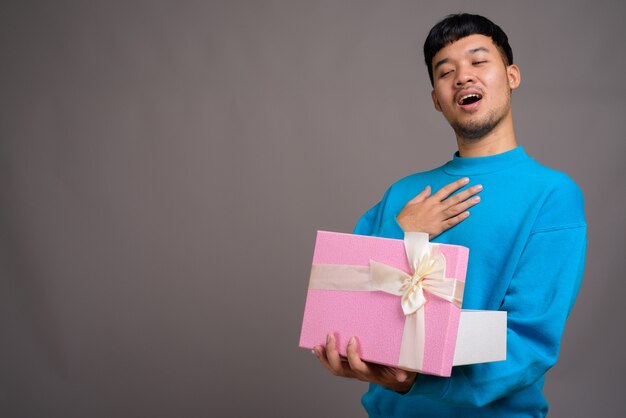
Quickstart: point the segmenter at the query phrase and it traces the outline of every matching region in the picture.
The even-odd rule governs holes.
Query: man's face
[[[458,136],[467,139],[481,139],[504,121],[512,119],[510,99],[511,91],[520,85],[519,69],[514,65],[506,66],[498,49],[489,37],[481,35],[470,35],[454,42],[441,49],[432,60],[434,85],[432,97],[435,108],[443,114]]]

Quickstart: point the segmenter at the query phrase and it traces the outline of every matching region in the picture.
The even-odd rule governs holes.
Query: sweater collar
[[[457,151],[452,160],[446,163],[443,167],[444,171],[452,175],[469,175],[484,174],[498,171],[506,169],[526,161],[531,160],[520,145],[515,148],[499,154],[483,157],[460,157]]]

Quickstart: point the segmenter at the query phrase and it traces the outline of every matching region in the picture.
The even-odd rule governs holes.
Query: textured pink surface
[[[362,358],[369,361],[393,366],[397,365],[404,324],[404,317],[400,304],[400,297],[378,292],[358,292],[309,289],[307,296],[299,346],[307,348],[325,344],[326,333],[332,332],[336,335],[340,353],[345,355],[346,345],[351,336],[357,336]],[[369,260],[372,259],[410,272],[402,240],[389,239],[320,231],[317,237],[312,264],[332,264],[369,265]],[[460,310],[453,305],[436,297],[426,294],[428,301],[425,308],[426,340],[422,373],[449,376],[454,355]],[[464,281],[469,249],[465,247],[439,244],[440,250],[445,255],[447,266],[447,277]]]
[[[325,335],[331,331],[337,338],[340,354],[345,355],[347,342],[351,336],[357,336],[361,355],[364,359],[381,364],[392,365],[397,365],[400,344],[403,330],[404,316],[398,301],[398,297],[378,292],[351,292],[313,289],[308,291],[300,345],[307,348],[311,348],[317,345],[325,345]]]

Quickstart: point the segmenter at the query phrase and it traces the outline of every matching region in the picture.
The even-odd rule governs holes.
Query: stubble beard
[[[471,121],[463,123],[458,121],[451,123],[452,128],[458,137],[471,141],[476,141],[481,139],[491,132],[495,127],[499,125],[506,116],[510,109],[510,92],[509,92],[506,103],[498,109],[495,109],[489,112],[485,118],[481,120]]]

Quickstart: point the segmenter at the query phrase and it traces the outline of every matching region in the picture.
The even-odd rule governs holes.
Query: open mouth
[[[483,96],[477,93],[470,93],[472,94],[467,94],[460,97],[458,101],[458,104],[462,106],[467,105],[469,105],[477,102],[481,100]]]

